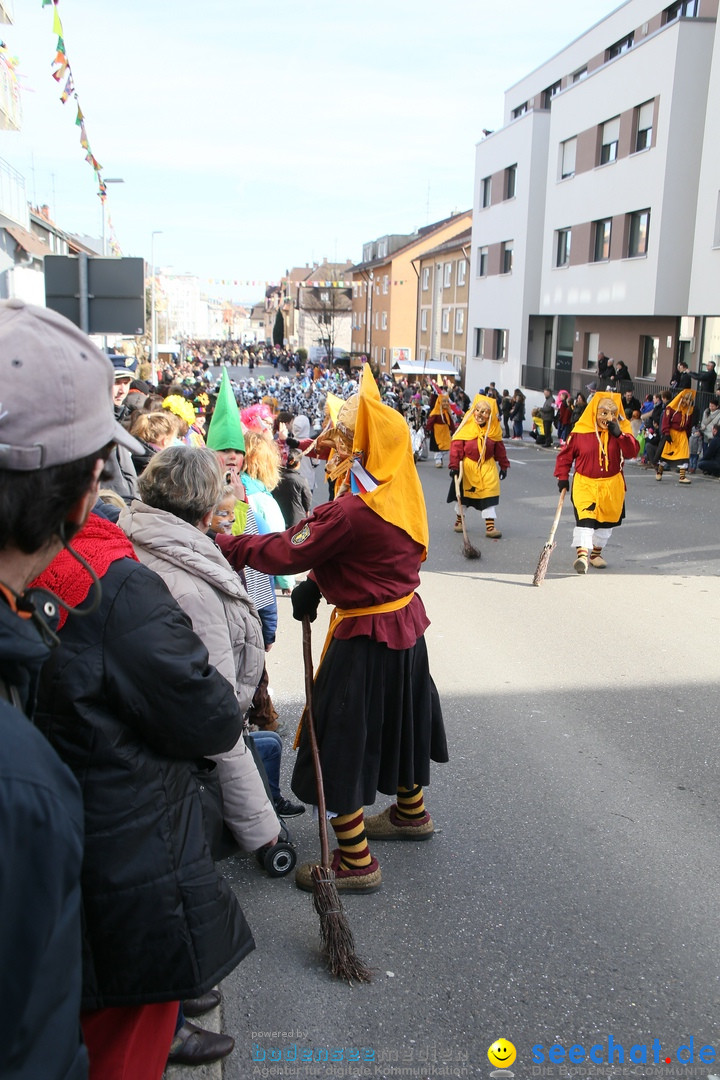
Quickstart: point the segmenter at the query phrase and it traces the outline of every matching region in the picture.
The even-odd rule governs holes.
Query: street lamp
[[[162,230],[156,230],[151,233],[151,381],[154,386],[158,386],[157,375],[157,334],[156,319],[155,296],[155,237],[162,234]]]
[[[107,256],[106,233],[106,220],[107,216],[106,199],[102,199],[102,255]],[[107,178],[102,180],[104,185],[113,184],[124,184],[124,178]]]

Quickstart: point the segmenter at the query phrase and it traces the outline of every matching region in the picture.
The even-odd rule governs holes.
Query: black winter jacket
[[[34,622],[19,617],[0,596],[0,1002],[0,1076],[7,1080],[83,1080],[87,1075],[87,1055],[80,1035],[81,952],[80,881],[83,847],[83,818],[80,791],[72,774],[19,708],[31,709],[39,668],[50,650]]]
[[[159,576],[129,557],[113,561],[102,579],[102,599],[98,611],[86,618],[69,618],[60,632],[61,643],[42,673],[36,721],[82,785],[86,839],[82,881],[84,914],[83,1009],[177,1000],[199,996],[225,977],[255,945],[231,887],[217,872],[206,842],[200,789],[208,763],[201,757],[231,749],[241,734],[241,717],[232,687],[209,663],[207,651]],[[88,608],[93,591],[79,609]]]

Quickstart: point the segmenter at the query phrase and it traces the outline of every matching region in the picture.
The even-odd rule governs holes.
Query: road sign
[[[49,255],[44,259],[46,305],[62,314],[86,332],[92,334],[115,333],[129,335],[143,335],[145,328],[145,287],[144,260],[140,258],[91,257],[81,253],[78,257]]]

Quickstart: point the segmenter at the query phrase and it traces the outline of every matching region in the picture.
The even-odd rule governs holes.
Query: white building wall
[[[703,148],[698,187],[698,196],[688,309],[690,313],[716,316],[720,315],[720,139],[718,135],[718,116],[717,107],[720,100],[720,21],[715,26],[714,53],[710,77],[708,99],[711,104],[707,110],[705,119]]]
[[[552,102],[540,311],[547,314],[581,314],[590,311],[598,315],[679,314],[686,313],[695,211],[695,191],[700,159],[706,93],[714,27],[710,23],[688,20],[665,27],[618,59],[557,95]],[[560,176],[560,143],[582,131],[638,106],[651,98],[657,98],[655,146],[563,180]],[[651,208],[647,257],[596,262],[560,268],[554,267],[557,229],[631,212]]]
[[[631,32],[635,31],[635,46],[643,40],[643,29],[646,23],[666,7],[665,0],[628,0],[606,18],[595,24],[571,43],[507,90],[505,95],[504,124],[509,123],[512,117],[512,110],[532,98],[557,81],[579,70],[595,57]],[[609,62],[608,67],[623,62],[624,55]]]
[[[537,309],[544,212],[544,199],[550,114],[545,111],[530,112],[479,143],[476,150],[476,173],[472,230],[467,328],[468,347],[465,384],[469,394],[493,381],[509,388],[519,385],[521,368],[526,356],[529,313]],[[513,165],[517,164],[516,196],[483,209],[480,205],[482,179]],[[513,240],[513,271],[509,274],[492,274],[482,278],[478,277],[478,248]],[[474,357],[475,331],[477,327],[508,330],[508,351],[505,362]]]

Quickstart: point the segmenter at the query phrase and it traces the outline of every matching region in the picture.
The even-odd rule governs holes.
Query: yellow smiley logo
[[[500,1038],[493,1043],[488,1050],[488,1058],[491,1064],[499,1068],[507,1068],[512,1065],[516,1058],[516,1050],[514,1045],[506,1039]]]

